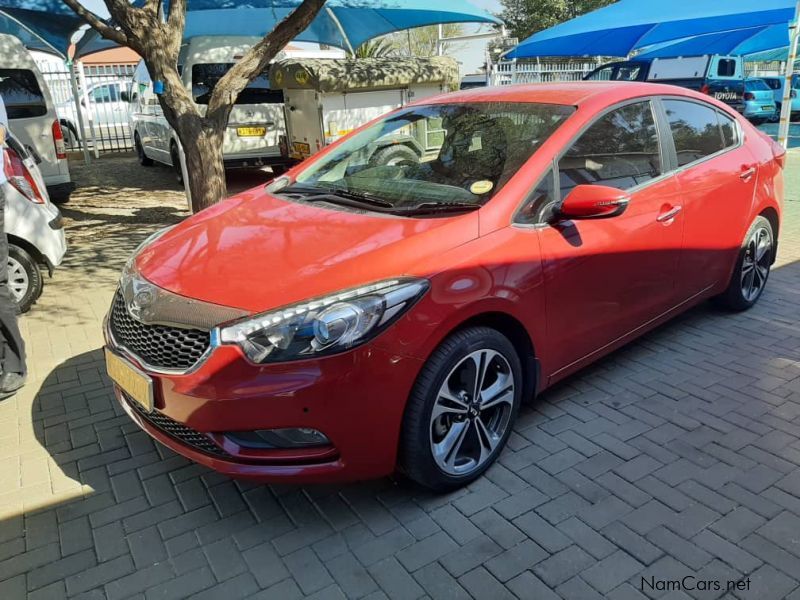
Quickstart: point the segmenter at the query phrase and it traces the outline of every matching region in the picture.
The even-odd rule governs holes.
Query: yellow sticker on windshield
[[[481,180],[474,183],[470,186],[470,192],[475,195],[481,195],[487,193],[493,189],[494,185],[491,181],[485,180]]]

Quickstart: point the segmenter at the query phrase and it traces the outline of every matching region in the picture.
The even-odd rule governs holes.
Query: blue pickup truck
[[[704,55],[698,56],[667,58],[651,58],[641,57],[626,61],[614,62],[601,66],[585,76],[584,80],[641,81],[648,81],[674,85],[702,92],[728,104],[741,113],[744,113],[745,78],[742,58],[737,56]]]

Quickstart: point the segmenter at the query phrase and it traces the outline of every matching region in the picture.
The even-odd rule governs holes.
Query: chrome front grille
[[[118,289],[115,295],[109,319],[110,330],[115,342],[148,366],[158,369],[185,371],[196,365],[210,346],[210,335],[208,331],[154,324],[145,324],[132,317],[127,310],[122,294]]]
[[[208,436],[172,419],[164,414],[157,411],[147,412],[136,402],[123,393],[124,401],[145,421],[160,431],[178,441],[194,449],[213,456],[230,458],[230,454],[211,441]]]

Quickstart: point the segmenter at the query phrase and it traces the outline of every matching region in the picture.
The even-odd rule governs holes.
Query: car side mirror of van
[[[125,102],[129,102],[131,101],[130,94],[126,91],[120,91],[120,97],[121,101]]]
[[[615,217],[623,213],[629,204],[630,198],[626,192],[614,187],[599,185],[578,185],[569,193],[558,209],[558,216],[564,219],[594,219]]]

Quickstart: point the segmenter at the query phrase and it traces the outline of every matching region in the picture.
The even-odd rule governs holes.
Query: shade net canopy
[[[467,22],[500,24],[497,18],[464,0],[340,0],[329,0],[308,28],[295,38],[296,41],[321,43],[345,49],[356,48],[367,40],[396,31],[428,25]],[[211,35],[264,36],[300,4],[300,0],[188,0],[184,38]],[[77,57],[113,47],[114,43],[100,37],[96,32],[90,31],[77,44]],[[170,10],[167,3],[164,11]]]
[[[765,32],[774,25],[776,30],[766,35],[780,37],[778,29],[783,28],[784,43],[788,45],[788,23],[794,19],[796,0],[671,0],[667,2],[643,2],[639,0],[621,0],[616,3],[540,32],[528,38],[506,54],[506,58],[523,58],[541,56],[626,56],[634,51],[677,40],[744,29],[764,28]],[[768,49],[761,47],[750,52]]]
[[[65,57],[71,34],[82,25],[82,20],[78,17],[60,0],[0,0],[0,33],[9,34],[19,38],[26,48],[54,53]]]
[[[660,46],[656,49],[648,50],[636,57],[643,58],[656,58],[712,54],[733,55],[757,55],[764,52],[770,51],[782,53],[784,61],[788,52],[789,38],[787,24],[750,28],[703,35]]]

